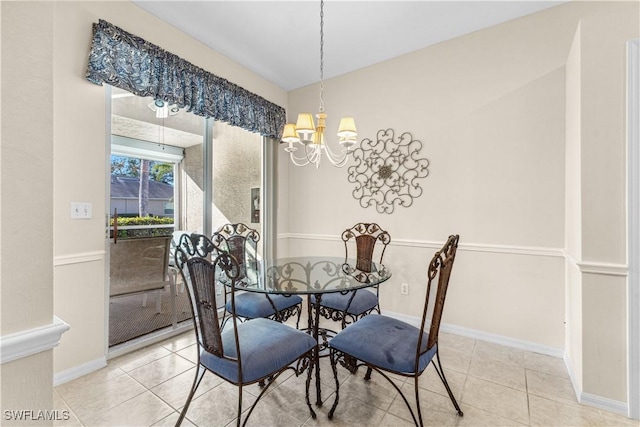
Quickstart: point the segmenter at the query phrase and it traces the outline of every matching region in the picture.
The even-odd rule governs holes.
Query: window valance
[[[101,19],[98,23],[93,25],[93,37],[86,78],[91,82],[100,85],[104,82],[143,97],[152,97],[178,106],[200,116],[211,117],[265,136],[279,139],[286,121],[286,114],[283,108],[222,78],[204,70],[177,56],[128,32]]]

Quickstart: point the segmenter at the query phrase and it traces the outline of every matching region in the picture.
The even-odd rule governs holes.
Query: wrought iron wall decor
[[[393,129],[382,129],[377,132],[376,141],[366,138],[361,141],[360,146],[353,151],[354,165],[348,168],[348,181],[356,184],[352,194],[355,199],[359,200],[361,207],[366,208],[375,204],[377,212],[392,214],[396,206],[410,207],[414,199],[420,196],[423,191],[418,180],[427,177],[429,163],[428,159],[419,157],[422,146],[421,141],[415,140],[408,131],[396,136]]]

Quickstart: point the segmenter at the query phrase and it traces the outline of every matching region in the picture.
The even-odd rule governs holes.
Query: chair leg
[[[364,380],[368,380],[367,381],[371,379],[372,369],[371,367],[367,367],[367,371],[364,377]]]
[[[449,386],[445,376],[442,367],[439,356],[439,353],[436,349],[436,353],[437,367],[435,364],[433,365],[438,375],[443,383],[450,398],[459,416],[463,416],[463,413],[460,408],[458,403],[453,394]]]
[[[147,292],[143,293],[142,298],[142,307],[146,307],[147,301],[147,293],[145,293]]]
[[[261,391],[245,415],[244,422],[242,422],[242,426],[246,426],[247,422],[253,411],[256,406],[269,388],[281,373],[285,370],[290,368],[284,368],[277,372],[272,374],[267,380],[266,384]],[[239,396],[237,424],[239,427],[240,425],[242,410],[242,384],[238,384]]]
[[[310,393],[309,393],[313,370],[314,366],[313,361],[313,355],[308,353],[308,370],[306,382],[305,399],[310,411],[312,418],[316,420],[316,414],[312,407],[310,400]]]
[[[425,425],[423,423],[421,412],[421,407],[419,397],[419,386],[418,381],[419,383],[419,378],[420,377],[416,376],[414,378],[415,398],[418,416],[419,424],[421,426]]]
[[[242,404],[242,384],[239,384],[238,389],[239,398],[238,399],[238,407],[237,424],[236,422],[237,427],[241,427]],[[249,413],[245,419],[245,425],[246,423],[249,415]]]
[[[335,396],[334,402],[328,414],[328,419],[332,419],[335,410],[338,404],[339,400],[339,382],[337,374],[337,367],[336,352],[332,347],[330,350],[330,361],[334,377],[336,387]]]
[[[184,419],[192,399],[203,377],[206,370],[202,365],[198,365],[196,373],[193,384],[182,411],[177,421],[175,426],[179,427]]]
[[[299,329],[299,324],[301,316],[302,308],[302,304],[301,302],[298,306],[297,313],[296,325],[296,329]]]

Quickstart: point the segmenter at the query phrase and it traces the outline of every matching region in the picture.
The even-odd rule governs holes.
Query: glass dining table
[[[358,263],[359,269],[355,267],[357,260],[340,257],[308,256],[270,259],[247,263],[247,278],[236,285],[237,290],[270,294],[315,296],[313,304],[311,298],[307,298],[308,322],[307,330],[319,344],[314,354],[316,397],[316,405],[321,407],[322,403],[319,358],[327,348],[328,341],[336,332],[328,329],[320,328],[320,305],[324,294],[340,292],[344,294],[348,292],[381,284],[391,278],[391,270],[386,266],[377,262],[365,263]]]

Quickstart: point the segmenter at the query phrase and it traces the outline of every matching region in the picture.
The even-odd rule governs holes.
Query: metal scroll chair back
[[[174,250],[174,266],[181,275],[184,284],[188,292],[196,334],[199,343],[203,342],[200,314],[200,311],[196,305],[193,296],[196,291],[193,287],[193,283],[187,263],[190,259],[198,257],[203,258],[209,258],[213,252],[218,254],[218,250],[206,236],[193,233],[195,234],[182,234]]]
[[[214,234],[211,239],[214,244],[234,256],[239,265],[240,271],[239,279],[245,278],[247,274],[248,265],[255,263],[257,258],[257,244],[260,240],[260,236],[258,232],[242,223],[226,224],[219,228]]]
[[[190,289],[194,313],[195,326],[198,331],[199,345],[208,352],[222,358],[224,351],[221,335],[221,325],[217,307],[215,279],[216,275],[216,269],[220,268],[232,282],[232,287],[239,270],[236,262],[229,254],[221,253],[211,263],[204,258],[194,257],[188,260],[187,264],[192,288]]]
[[[374,261],[374,255],[378,243],[381,243],[380,256],[376,261],[382,262],[385,250],[391,239],[389,233],[383,230],[376,223],[359,223],[341,233],[345,248],[345,264],[350,254],[349,246],[351,240],[355,241],[356,269],[365,272],[371,272],[372,268],[372,261]]]
[[[427,290],[421,325],[421,333],[417,350],[418,354],[416,362],[421,354],[429,350],[438,342],[438,338],[442,315],[452,269],[456,255],[459,239],[459,235],[452,235],[448,239],[442,249],[435,253],[429,265],[428,272],[428,277]],[[437,286],[426,349],[422,353],[420,349],[427,317],[433,282],[437,276]]]
[[[237,262],[239,267],[238,286],[251,285],[259,281],[258,270],[259,270],[257,245],[260,239],[259,233],[255,230],[242,223],[225,224],[214,233],[211,239],[213,246],[232,255]],[[230,305],[227,293],[226,312],[242,319],[268,318],[282,322],[295,315],[297,319],[296,324],[297,329],[302,309],[302,298],[298,296],[274,295],[251,293],[241,293],[236,298],[235,308]],[[224,291],[229,292],[228,285]]]
[[[345,247],[345,260],[342,268],[343,272],[359,280],[361,278],[366,282],[370,274],[375,273],[373,261],[381,263],[387,246],[391,240],[389,233],[381,229],[379,225],[374,223],[358,223],[344,231],[341,236]],[[343,330],[348,324],[353,323],[375,311],[380,314],[378,286],[372,286],[371,290],[363,289],[341,293],[332,293],[323,298],[320,304],[320,313],[323,317],[341,322]],[[352,260],[355,251],[356,262],[354,267]],[[315,296],[311,296],[311,301],[316,304]]]

